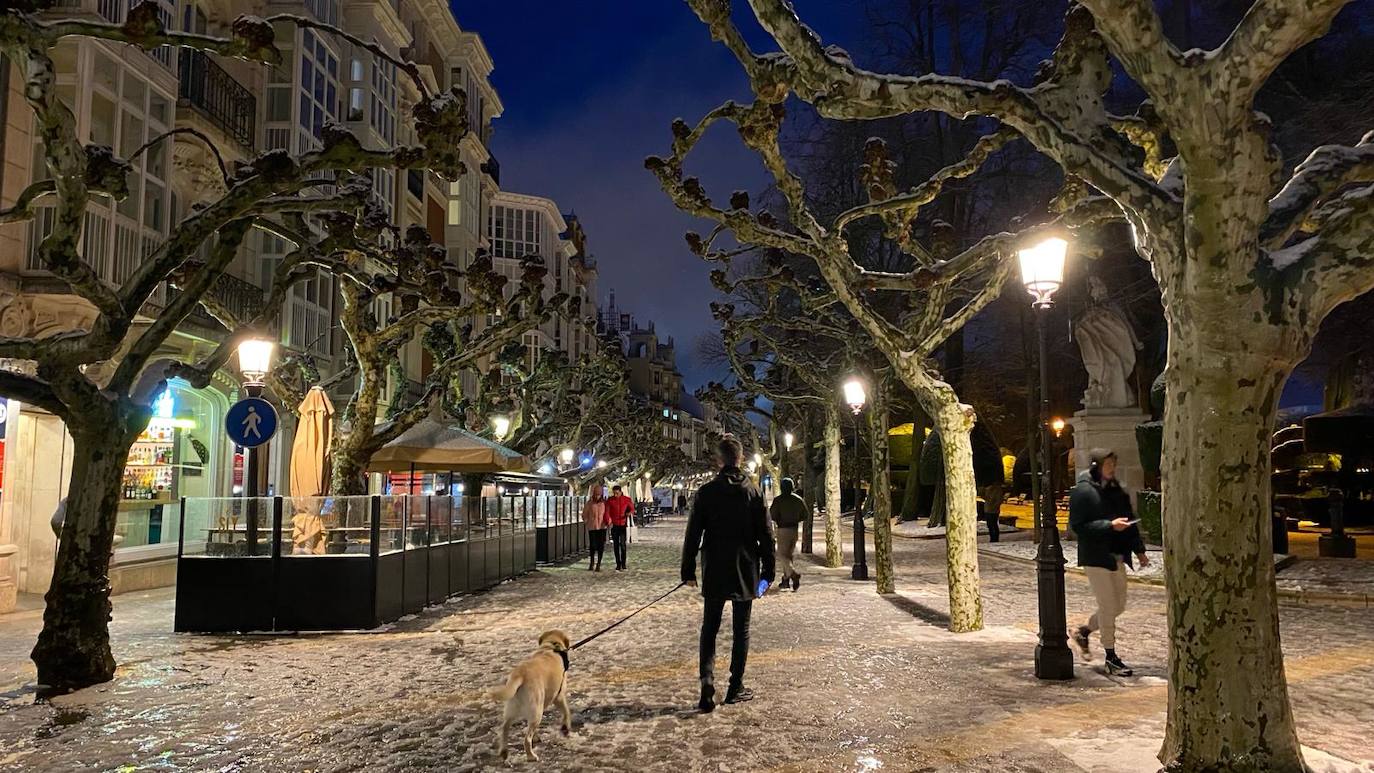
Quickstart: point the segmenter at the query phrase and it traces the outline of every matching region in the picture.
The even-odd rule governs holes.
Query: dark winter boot
[[[798,590],[800,586],[800,573],[793,573],[791,580],[792,588],[794,592]]]
[[[699,701],[697,705],[698,710],[703,713],[709,713],[715,710],[716,705],[714,699],[715,692],[713,687],[703,686],[701,690]]]
[[[726,697],[724,703],[729,704],[733,704],[745,702],[752,700],[754,696],[753,692],[741,684],[731,684],[727,691]]]

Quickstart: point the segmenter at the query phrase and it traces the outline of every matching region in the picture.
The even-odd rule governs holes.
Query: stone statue
[[[1142,347],[1125,312],[1119,305],[1108,300],[1106,285],[1100,278],[1091,275],[1088,280],[1090,303],[1087,309],[1078,316],[1074,323],[1074,334],[1090,381],[1083,397],[1084,408],[1126,408],[1135,406],[1136,400],[1127,380],[1135,367],[1138,352]]]

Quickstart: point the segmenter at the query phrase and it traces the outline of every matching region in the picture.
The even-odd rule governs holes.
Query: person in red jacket
[[[626,568],[627,556],[626,538],[630,518],[634,513],[634,503],[630,498],[624,495],[622,487],[617,485],[612,488],[613,495],[605,501],[605,515],[611,526],[611,534],[617,571],[622,571]]]

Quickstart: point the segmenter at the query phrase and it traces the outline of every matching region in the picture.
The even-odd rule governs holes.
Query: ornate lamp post
[[[260,338],[249,338],[241,342],[236,348],[245,392],[251,397],[260,397],[265,386],[265,379],[270,370],[271,360],[276,344],[271,340]],[[245,463],[243,495],[250,500],[258,496],[258,455],[253,448],[244,447]]]
[[[850,577],[855,580],[868,580],[868,572],[862,509],[858,500],[858,494],[859,436],[858,417],[866,403],[866,392],[862,381],[857,377],[850,377],[843,386],[844,399],[853,413],[853,429],[855,456],[855,495],[854,499],[855,509],[853,524],[854,560]]]
[[[783,478],[787,476],[788,458],[794,442],[794,434],[789,431],[785,431],[782,438],[784,450],[780,463],[780,474]]]
[[[275,345],[272,340],[261,338],[248,338],[238,344],[237,353],[245,391],[250,397],[257,398],[261,397],[270,368]],[[242,491],[245,500],[245,539],[250,555],[256,555],[258,542],[258,508],[257,504],[260,458],[255,448],[245,446],[243,450],[244,456],[244,485]]]
[[[1056,236],[1021,250],[1019,255],[1023,284],[1032,296],[1039,348],[1040,430],[1040,495],[1036,503],[1036,519],[1040,532],[1037,554],[1037,590],[1039,613],[1039,639],[1034,656],[1035,674],[1039,679],[1060,680],[1074,678],[1073,657],[1067,643],[1064,558],[1059,535],[1051,472],[1052,454],[1048,390],[1048,353],[1045,319],[1053,304],[1052,297],[1062,284],[1068,242]]]

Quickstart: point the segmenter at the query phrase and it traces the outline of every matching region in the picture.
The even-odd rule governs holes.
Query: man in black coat
[[[696,562],[698,551],[702,556],[701,592],[705,602],[699,648],[699,671],[702,688],[698,708],[705,713],[714,710],[714,661],[717,639],[726,600],[732,602],[733,636],[730,670],[731,678],[724,703],[743,702],[754,696],[743,684],[748,649],[751,609],[761,579],[771,583],[774,578],[774,543],[767,521],[767,512],[760,491],[739,468],[744,453],[739,440],[727,435],[718,446],[721,469],[717,476],[698,491],[689,520],[682,554],[681,579],[690,586],[697,587]]]

